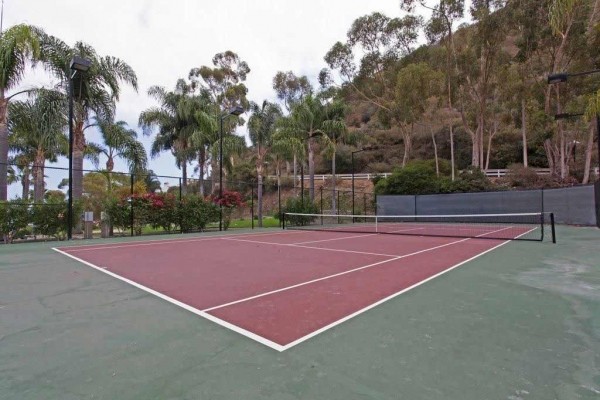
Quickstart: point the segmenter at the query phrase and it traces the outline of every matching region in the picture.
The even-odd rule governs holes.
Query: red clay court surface
[[[63,247],[55,250],[77,260],[279,351],[283,351],[448,271],[505,243],[501,240],[387,235],[306,231],[277,231],[277,232],[110,244]]]

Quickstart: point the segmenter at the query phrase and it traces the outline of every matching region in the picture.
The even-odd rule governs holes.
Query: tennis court
[[[515,239],[541,229],[538,215],[529,223],[531,216],[515,215],[500,217],[501,224],[495,224],[489,215],[477,223],[475,216],[456,224],[457,217],[437,216],[428,218],[436,222],[406,221],[401,217],[374,217],[374,221],[365,221],[353,216],[346,216],[348,223],[343,223],[339,216],[289,214],[288,219],[301,218],[300,224],[287,226],[298,230],[286,230],[267,233],[182,240],[170,240],[110,245],[96,245],[55,248],[58,252],[137,287],[276,350],[283,351],[349,319]],[[409,235],[380,235],[381,232]],[[306,221],[318,221],[312,225]]]
[[[497,399],[597,398],[600,339],[594,327],[600,323],[598,246],[600,235],[597,229],[558,226],[556,245],[547,234],[542,242],[538,217],[516,224],[500,219],[456,222],[431,218],[427,221],[379,220],[310,217],[280,229],[70,243],[57,247],[55,242],[0,247],[0,357],[3,361],[0,376],[0,398],[15,399],[143,398],[278,399],[397,399],[400,392],[406,398],[433,399]]]

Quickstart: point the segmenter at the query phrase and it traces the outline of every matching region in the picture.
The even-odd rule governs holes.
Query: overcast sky
[[[112,55],[120,58],[132,66],[138,76],[139,88],[138,93],[125,87],[117,107],[117,119],[122,119],[141,133],[136,124],[140,111],[156,104],[145,94],[149,86],[160,85],[172,89],[178,77],[186,78],[191,68],[210,64],[214,54],[227,50],[235,51],[252,68],[247,80],[250,99],[260,103],[264,99],[275,100],[271,80],[277,71],[292,71],[300,75],[307,75],[314,83],[319,70],[326,66],[322,57],[337,40],[343,41],[352,21],[361,16],[378,10],[391,17],[403,15],[398,0],[306,0],[302,1],[272,0],[231,0],[227,1],[185,0],[4,0],[4,28],[20,23],[36,25],[71,45],[80,40],[92,45],[100,55]],[[150,161],[150,166],[157,174],[179,175],[171,154],[166,154]],[[39,71],[28,73],[21,86],[27,87],[47,85],[51,82],[46,75]],[[55,177],[48,184],[49,189],[56,189]],[[148,149],[151,138],[146,137],[141,139]],[[21,192],[19,188],[12,187],[11,197]],[[88,140],[95,140],[94,131],[87,134]],[[118,163],[116,169],[126,170],[123,164]],[[59,165],[66,165],[65,159]]]

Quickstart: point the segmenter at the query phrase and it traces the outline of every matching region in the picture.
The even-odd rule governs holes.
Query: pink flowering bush
[[[245,204],[240,193],[235,191],[230,191],[224,190],[222,196],[216,195],[212,195],[208,198],[216,205],[222,207],[223,213],[223,221],[224,229],[227,230],[230,224],[231,220],[231,216],[234,210],[239,207],[243,207]]]

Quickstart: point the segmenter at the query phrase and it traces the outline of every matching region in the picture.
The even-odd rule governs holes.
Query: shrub
[[[196,229],[203,230],[209,223],[219,221],[219,207],[215,204],[197,196],[189,195],[182,198],[177,214],[177,217],[180,222],[181,229],[186,232]]]
[[[7,201],[0,202],[0,234],[2,234],[4,242],[8,244],[12,242],[19,232],[24,231],[27,227],[29,220],[29,204],[18,200]]]
[[[41,235],[53,237],[63,241],[66,237],[68,213],[66,202],[48,201],[47,203],[43,204],[34,205],[31,210],[31,219],[34,225],[34,232]],[[80,215],[77,211],[77,207],[74,207],[74,216]]]
[[[427,194],[438,193],[440,189],[440,181],[436,175],[435,168],[431,163],[424,161],[414,161],[409,163],[403,168],[395,170],[390,177],[379,180],[375,186],[375,193],[379,195],[384,194],[409,195]]]
[[[456,180],[452,181],[446,177],[441,178],[440,183],[440,192],[445,193],[452,193],[475,192],[485,191],[494,189],[494,187],[483,171],[478,168],[470,167],[460,173]]]
[[[224,230],[227,230],[230,224],[231,220],[231,216],[235,208],[241,207],[245,205],[239,192],[224,190],[222,196],[216,195],[209,196],[209,200],[218,207],[222,207],[223,211],[223,225]]]
[[[131,218],[130,205],[126,198],[119,199],[112,197],[107,200],[105,204],[105,210],[108,215],[108,219],[113,226],[122,231],[128,230],[131,226]]]
[[[513,187],[534,188],[538,186],[539,180],[539,176],[535,170],[527,167],[525,167],[521,164],[511,164],[508,169],[508,173],[505,179],[508,181],[509,185]]]
[[[293,197],[287,199],[283,212],[286,213],[319,214],[319,209],[315,203],[311,202],[309,198],[304,198],[304,202],[301,197]],[[294,225],[306,225],[312,221],[316,219],[316,217],[304,216],[295,216],[285,215],[286,222]]]

